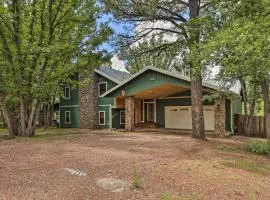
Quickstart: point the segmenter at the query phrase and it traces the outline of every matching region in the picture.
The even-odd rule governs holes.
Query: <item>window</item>
[[[125,111],[120,111],[120,124],[125,124]]]
[[[69,111],[65,111],[65,122],[66,124],[70,124],[71,122],[71,112]]]
[[[65,86],[64,91],[64,98],[66,99],[70,99],[70,86]]]
[[[99,83],[99,96],[100,96],[106,92],[107,90],[107,82],[101,82],[103,83]]]
[[[99,111],[99,125],[105,125],[105,111]]]

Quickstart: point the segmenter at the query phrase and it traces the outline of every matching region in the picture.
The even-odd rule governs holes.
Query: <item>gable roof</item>
[[[114,91],[127,83],[145,72],[149,70],[150,70],[164,74],[170,76],[180,79],[185,80],[190,82],[191,81],[189,77],[184,76],[176,72],[172,72],[165,70],[149,66],[145,68],[131,76],[127,79],[116,86],[109,90],[100,97],[104,97]],[[219,88],[218,86],[207,82],[203,81],[203,86],[204,86],[211,89],[218,90]]]
[[[101,75],[118,84],[119,84],[127,79],[131,76],[131,74],[121,71],[111,68],[105,67],[104,67],[100,67],[99,69],[95,69],[95,72]]]

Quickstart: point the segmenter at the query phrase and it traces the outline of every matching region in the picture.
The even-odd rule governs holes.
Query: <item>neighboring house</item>
[[[68,86],[64,88],[65,93],[64,97],[60,99],[60,127],[101,128],[116,128],[114,129],[124,128],[131,130],[135,127],[146,127],[156,128],[158,127],[172,129],[181,129],[188,130],[192,129],[190,79],[177,73],[159,69],[152,67],[148,67],[131,76],[127,73],[108,68],[100,68],[95,70],[88,78],[94,81],[86,88],[73,89]],[[225,133],[225,129],[232,132],[234,127],[233,119],[233,115],[242,112],[241,99],[239,95],[231,91],[225,98],[220,98],[210,101],[205,100],[203,103],[204,107],[205,129],[208,131],[215,131],[219,134]],[[218,86],[205,82],[203,84],[203,94],[208,95],[214,91],[218,91]]]

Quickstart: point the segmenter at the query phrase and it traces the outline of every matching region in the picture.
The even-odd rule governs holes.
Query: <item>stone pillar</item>
[[[134,97],[126,97],[125,102],[125,127],[126,131],[133,132],[134,132],[135,114],[134,116],[135,108]]]
[[[215,99],[215,132],[217,135],[224,136],[225,134],[225,99],[223,97],[219,97]]]
[[[83,86],[79,88],[79,112],[80,128],[85,128],[94,129],[98,128],[99,120],[99,116],[98,95],[98,79],[97,75],[94,71],[93,69],[90,69],[88,75],[84,76],[80,76],[80,80],[85,79],[90,82],[87,86]]]

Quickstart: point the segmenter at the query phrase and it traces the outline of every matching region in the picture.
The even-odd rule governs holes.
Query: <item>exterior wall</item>
[[[235,114],[241,114],[243,113],[242,108],[242,103],[241,98],[237,96],[233,96],[231,99],[231,113],[232,125],[232,129],[235,130],[236,126],[235,121],[234,123],[234,118]]]
[[[116,90],[107,96],[114,96],[112,97],[121,96],[121,91],[125,89],[126,95],[127,96],[131,96],[140,91],[141,91],[164,84],[171,84],[178,85],[180,86],[189,88],[190,86],[190,82],[188,81],[182,80],[166,75],[156,72],[149,70],[151,71],[147,71],[134,79]]]
[[[86,78],[91,80],[91,83],[85,87],[83,87],[79,88],[79,99],[80,111],[79,109],[80,115],[79,114],[80,124],[80,128],[87,128],[94,129],[98,127],[98,99],[98,78],[97,74],[92,71],[89,70],[89,74],[85,77],[81,77],[81,79],[85,79]]]
[[[98,80],[97,82],[99,83],[106,82],[107,84],[107,91],[116,86],[117,84],[114,82],[98,74],[97,76]]]
[[[74,105],[78,106],[79,104],[78,89],[79,88],[70,87],[70,99],[66,99],[62,97],[60,99],[60,107],[72,106],[76,106]],[[64,88],[63,89],[64,91]]]
[[[191,106],[191,98],[187,97],[188,98],[180,98],[162,99],[157,99],[156,102],[156,121],[159,125],[161,127],[165,127],[165,106]],[[203,105],[213,105],[213,102],[204,101]]]
[[[59,107],[60,111],[60,127],[63,128],[78,128],[79,126],[78,111],[79,105],[78,88],[70,87],[70,98],[68,99],[66,99],[62,97],[60,97],[60,103]],[[70,124],[66,124],[65,121],[65,111],[70,111],[71,115],[71,122]],[[73,78],[76,79],[78,78]],[[63,89],[64,91],[64,88]]]
[[[114,99],[112,98],[100,98],[99,95],[99,83],[107,82],[107,90],[111,89],[112,88],[117,85],[117,84],[110,80],[96,73],[92,73],[90,70],[88,78],[93,81],[87,86],[87,87],[79,89],[80,111],[80,127],[83,128],[88,128],[92,129],[99,128],[109,128],[109,105],[113,105],[114,103]],[[99,125],[99,111],[105,111],[106,125]]]
[[[60,128],[78,128],[79,120],[79,108],[78,106],[76,107],[60,107]],[[71,115],[71,122],[70,124],[66,124],[65,121],[65,113],[66,111],[70,111]]]
[[[125,109],[112,109],[112,117],[113,115],[112,120],[112,128],[118,129],[122,129],[126,127],[125,126],[124,124],[120,124],[120,111],[125,111]]]
[[[99,112],[96,117],[98,121],[98,128],[102,129],[106,129],[109,128],[109,124],[110,120],[109,115],[109,110],[110,106],[99,106],[99,111],[105,111],[105,125],[100,125],[99,122]]]

